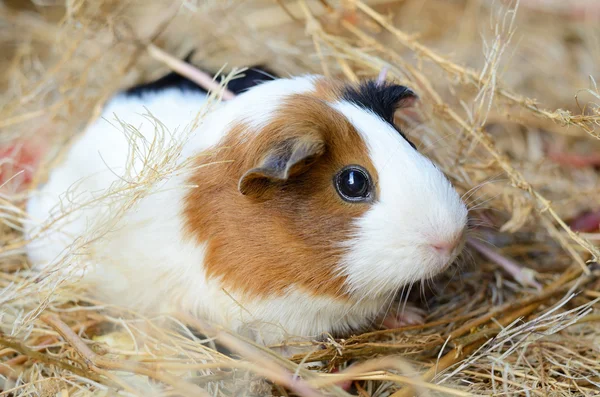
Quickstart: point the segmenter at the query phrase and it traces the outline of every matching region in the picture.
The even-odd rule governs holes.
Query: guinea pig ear
[[[245,172],[238,182],[238,189],[240,193],[247,196],[258,197],[262,196],[268,189],[269,185],[273,183],[286,181],[291,177],[305,172],[325,151],[325,143],[321,140],[315,137],[294,137],[286,140],[277,144],[270,148],[259,165]]]
[[[403,93],[400,94],[397,103],[397,109],[403,109],[410,108],[414,107],[417,102],[419,101],[419,97],[410,89],[402,86],[398,86],[405,89]]]
[[[380,82],[373,80],[368,80],[358,85],[350,85],[346,87],[343,93],[343,98],[363,108],[371,111],[379,116],[391,124],[394,124],[394,115],[397,110],[402,109],[412,108],[418,100],[418,96],[408,87],[387,82]]]

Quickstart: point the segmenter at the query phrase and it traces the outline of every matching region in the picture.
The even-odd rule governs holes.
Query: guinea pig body
[[[156,183],[151,192],[126,211],[106,234],[87,245],[91,267],[84,273],[102,297],[140,310],[183,311],[222,325],[267,344],[279,343],[289,336],[317,337],[324,333],[341,334],[366,327],[387,308],[397,291],[415,282],[435,275],[447,268],[462,247],[467,209],[444,175],[393,126],[393,112],[414,95],[404,87],[371,82],[348,85],[316,76],[304,76],[261,83],[210,112],[188,138],[177,162],[192,161],[191,167]],[[89,201],[122,178],[131,148],[120,127],[110,123],[114,116],[133,126],[151,143],[156,137],[157,126],[176,136],[191,122],[206,99],[205,92],[163,86],[154,92],[119,94],[107,105],[102,118],[93,124],[71,148],[64,162],[51,172],[49,179],[30,199],[26,208],[33,221],[56,220],[56,226],[35,239],[28,247],[29,258],[37,266],[47,266],[91,226],[108,215],[104,206],[83,207],[66,216],[61,213],[61,200]],[[27,234],[32,236],[39,232],[31,221]],[[143,170],[141,158],[130,169]],[[156,119],[145,117],[146,108]]]

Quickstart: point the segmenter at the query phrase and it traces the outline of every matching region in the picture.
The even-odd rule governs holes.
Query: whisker
[[[462,200],[465,201],[469,199],[472,195],[485,186],[489,185],[489,184],[501,181],[506,181],[509,179],[505,178],[499,179],[495,179],[502,175],[501,173],[498,174],[485,179],[484,181],[473,187],[464,193],[461,197]]]
[[[479,209],[485,204],[495,199],[501,195],[501,193],[499,193],[491,197],[480,203],[472,207],[471,206],[474,201],[473,201],[466,206],[469,208],[469,211],[473,211]]]
[[[402,306],[402,314],[405,312],[406,306],[407,305],[410,294],[411,291],[414,284],[414,281],[410,283],[409,286],[406,296],[404,300],[404,302]]]

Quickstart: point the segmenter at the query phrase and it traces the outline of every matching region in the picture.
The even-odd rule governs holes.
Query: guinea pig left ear
[[[243,174],[238,183],[238,189],[243,195],[255,197],[260,197],[267,191],[270,184],[285,181],[291,177],[305,172],[325,151],[325,145],[323,141],[314,137],[295,137],[286,140],[275,145],[267,152],[258,166],[247,171]]]
[[[419,101],[419,97],[410,89],[405,87],[400,88],[404,88],[404,92],[401,93],[398,98],[396,107],[399,109],[405,109],[414,107],[417,102]]]
[[[381,101],[382,107],[387,108],[387,107],[392,108],[395,110],[412,108],[418,101],[419,97],[411,89],[405,86],[395,84],[383,83],[375,83],[379,89],[377,94]]]

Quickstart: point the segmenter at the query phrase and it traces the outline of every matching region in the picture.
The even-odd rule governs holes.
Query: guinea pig
[[[368,327],[386,312],[398,291],[439,274],[452,263],[464,245],[468,209],[444,174],[394,124],[394,112],[414,101],[416,95],[405,86],[368,80],[353,84],[312,74],[291,78],[264,78],[257,84],[241,84],[236,97],[210,111],[185,142],[177,162],[191,162],[185,171],[169,176],[127,210],[110,231],[90,244],[90,254],[80,260],[92,263],[83,276],[94,284],[94,291],[106,300],[141,310],[182,311],[243,334],[265,344],[277,344],[292,336],[312,338],[324,334],[341,335]],[[92,197],[121,179],[131,149],[121,130],[111,123],[115,116],[138,130],[151,143],[156,135],[156,122],[144,115],[148,111],[175,137],[189,124],[208,97],[205,92],[172,75],[152,83],[122,92],[108,102],[102,117],[90,126],[71,147],[63,162],[52,170],[46,183],[33,192],[26,209],[32,220],[54,222],[58,225],[44,232],[33,222],[27,223],[27,236],[38,236],[27,247],[30,260],[38,269],[48,265],[104,214],[104,207],[79,208],[67,216],[61,212],[61,201],[65,196]],[[394,312],[386,324],[397,325],[402,316]],[[139,158],[132,169],[142,169]]]

